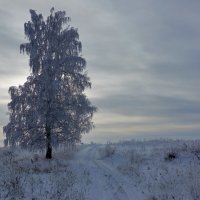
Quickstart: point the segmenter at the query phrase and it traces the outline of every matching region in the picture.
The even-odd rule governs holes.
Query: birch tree
[[[66,16],[65,11],[61,11],[55,12],[53,7],[48,17],[44,21],[42,14],[37,14],[35,10],[30,10],[31,20],[24,24],[25,35],[28,41],[20,45],[20,51],[29,55],[29,64],[31,73],[24,85],[17,87],[10,87],[9,92],[11,97],[11,101],[8,105],[10,113],[10,121],[4,128],[4,132],[6,137],[5,144],[12,146],[19,145],[26,147],[46,147],[46,158],[52,158],[52,147],[67,142],[75,143],[81,141],[81,135],[88,132],[93,128],[92,117],[96,109],[91,103],[84,93],[85,89],[91,88],[91,83],[86,71],[86,61],[81,55],[82,47],[77,29],[69,26],[70,18]]]

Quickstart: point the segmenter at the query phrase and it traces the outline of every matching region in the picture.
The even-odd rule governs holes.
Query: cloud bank
[[[0,126],[6,125],[8,119],[6,105],[9,101],[8,86],[22,84],[29,73],[28,57],[19,53],[19,45],[25,41],[23,30],[23,24],[31,18],[28,11],[31,7],[47,16],[52,5],[58,10],[65,10],[72,20],[71,25],[78,28],[83,47],[83,56],[87,61],[87,70],[93,84],[92,90],[87,92],[93,104],[99,108],[99,112],[95,116],[94,121],[97,127],[91,133],[84,137],[84,141],[105,141],[114,139],[162,137],[197,138],[200,130],[200,93],[198,92],[200,83],[200,27],[199,14],[200,2],[183,0],[173,1],[139,0],[141,1],[131,0],[123,1],[119,0],[101,1],[92,0],[46,1],[33,1],[17,0],[13,2],[4,0],[0,0],[0,81]]]

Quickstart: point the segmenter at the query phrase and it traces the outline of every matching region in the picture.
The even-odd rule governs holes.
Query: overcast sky
[[[88,91],[89,98],[98,108],[98,112],[94,117],[96,128],[84,138],[84,141],[92,141],[104,142],[110,140],[117,140],[135,138],[198,138],[200,134],[200,30],[200,1],[192,0],[119,0],[33,0],[0,0],[0,132],[2,136],[2,127],[8,123],[7,104],[10,99],[7,91],[9,86],[23,84],[29,74],[28,57],[19,53],[19,45],[26,41],[24,35],[23,24],[30,19],[29,8],[33,9],[47,17],[52,6],[57,10],[65,10],[71,18],[71,25],[78,28],[80,37],[83,47],[83,56],[87,61],[87,69],[93,85],[92,90]]]

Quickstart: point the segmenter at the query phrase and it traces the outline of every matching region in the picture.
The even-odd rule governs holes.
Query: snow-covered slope
[[[56,151],[52,160],[44,160],[44,152],[31,152],[23,151],[18,149],[14,151],[4,148],[0,148],[0,199],[5,200],[9,199],[56,200],[62,200],[66,199],[73,200],[151,200],[176,200],[180,199],[185,200],[196,200],[200,199],[200,141],[170,141],[163,140],[138,142],[140,141],[131,141],[116,143],[109,143],[105,145],[96,144],[84,145],[79,146],[72,150],[64,148]]]

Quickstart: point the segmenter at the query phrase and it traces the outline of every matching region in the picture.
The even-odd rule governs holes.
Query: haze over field
[[[25,41],[23,24],[30,19],[29,8],[34,9],[47,16],[51,7],[54,6],[56,10],[65,10],[72,20],[71,25],[78,28],[80,37],[83,47],[83,56],[87,61],[87,70],[93,84],[92,90],[88,92],[89,97],[94,105],[99,109],[93,118],[96,126],[92,133],[83,137],[84,141],[93,141],[103,142],[109,140],[117,140],[125,138],[143,137],[141,138],[158,137],[198,138],[200,128],[200,95],[199,91],[200,79],[200,20],[200,2],[180,0],[176,1],[136,0],[122,1],[118,0],[102,1],[87,0],[51,1],[33,1],[17,0],[13,2],[4,0],[0,0],[0,117],[0,133],[2,138],[2,128],[8,121],[7,108],[6,104],[10,101],[8,90],[9,86],[23,84],[29,74],[28,57],[19,53],[19,45]]]

